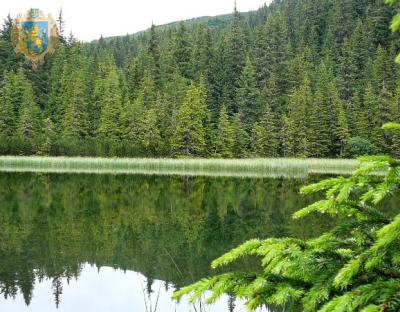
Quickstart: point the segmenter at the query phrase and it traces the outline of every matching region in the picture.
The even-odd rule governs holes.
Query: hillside
[[[105,156],[186,157],[351,157],[367,153],[382,152],[400,155],[400,138],[382,133],[382,123],[399,120],[399,89],[398,69],[393,60],[399,49],[398,35],[387,29],[395,10],[380,0],[278,0],[258,11],[242,14],[236,11],[230,15],[207,17],[161,26],[133,35],[102,39],[85,45],[67,37],[54,55],[36,71],[15,57],[9,42],[10,20],[6,22],[0,34],[0,78],[2,82],[0,116],[0,154],[31,154]]]

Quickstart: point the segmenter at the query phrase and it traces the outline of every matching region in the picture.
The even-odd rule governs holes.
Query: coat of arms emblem
[[[14,47],[16,53],[20,53],[24,55],[27,62],[32,62],[33,67],[37,67],[37,65],[44,62],[44,59],[47,54],[53,53],[59,40],[58,30],[56,24],[50,14],[46,16],[38,9],[31,9],[24,15],[19,15],[14,22],[12,32],[12,40]]]

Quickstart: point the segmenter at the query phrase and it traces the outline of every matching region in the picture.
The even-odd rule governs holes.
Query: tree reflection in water
[[[302,198],[298,193],[299,186],[311,181],[291,179],[251,179],[229,178],[136,176],[120,175],[64,175],[0,174],[0,291],[6,299],[17,297],[18,293],[22,293],[26,306],[31,304],[34,288],[47,280],[51,281],[54,304],[58,306],[63,303],[63,292],[75,278],[75,287],[84,293],[91,290],[81,289],[80,275],[90,265],[96,268],[110,267],[121,270],[138,272],[147,278],[143,285],[146,293],[140,293],[142,302],[147,302],[148,310],[172,311],[175,303],[170,300],[156,303],[154,298],[159,291],[160,297],[201,278],[213,274],[210,264],[213,259],[249,238],[279,237],[291,235],[302,238],[317,235],[328,225],[329,221],[321,221],[315,216],[300,222],[291,220],[291,214],[314,198]],[[236,266],[237,270],[255,270],[255,261],[249,257]],[[236,303],[234,298],[226,298],[225,308],[229,303],[232,311]],[[101,298],[100,302],[108,298]]]

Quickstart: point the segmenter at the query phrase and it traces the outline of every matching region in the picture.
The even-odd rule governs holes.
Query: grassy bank
[[[303,177],[309,174],[350,174],[357,166],[357,161],[346,159],[293,159],[287,158],[265,159],[162,159],[140,158],[88,158],[72,157],[0,156],[0,172],[34,172],[57,173],[87,173],[110,174],[145,174],[178,175],[223,176],[254,177],[275,177],[284,176]]]

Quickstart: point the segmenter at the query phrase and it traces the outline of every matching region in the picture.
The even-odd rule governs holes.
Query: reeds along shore
[[[358,165],[358,161],[351,159],[307,159],[285,158],[257,159],[178,159],[146,158],[96,158],[74,157],[50,157],[28,156],[0,156],[0,171],[7,172],[37,172],[60,173],[88,173],[111,174],[144,174],[177,175],[224,176],[251,177],[278,177],[282,176],[295,177],[302,177],[311,174],[350,174]]]

